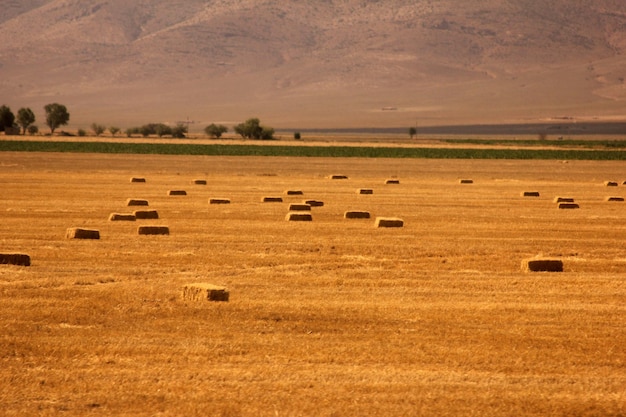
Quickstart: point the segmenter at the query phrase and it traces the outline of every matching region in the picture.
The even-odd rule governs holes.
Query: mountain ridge
[[[565,116],[581,119],[626,119],[626,58],[626,3],[614,0],[557,0],[549,3],[533,0],[489,0],[476,4],[452,0],[430,1],[391,0],[387,1],[329,0],[311,3],[252,0],[125,1],[119,0],[10,0],[0,14],[0,92],[6,105],[36,109],[53,100],[66,104],[72,115],[72,123],[85,125],[97,120],[126,125],[155,121],[169,121],[190,118],[201,123],[221,122],[233,123],[255,115],[272,125],[312,127],[392,126],[431,124],[513,123]]]

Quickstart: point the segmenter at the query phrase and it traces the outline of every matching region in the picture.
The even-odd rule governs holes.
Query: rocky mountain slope
[[[477,2],[457,0],[321,0],[315,2],[258,0],[0,0],[0,101],[16,109],[25,105],[40,113],[44,104],[55,101],[68,105],[73,124],[86,126],[94,121],[125,126],[151,121],[166,122],[189,119],[201,126],[212,122],[233,123],[254,115],[277,127],[395,126],[482,123],[534,122],[551,118],[598,119],[626,119],[626,3],[621,0],[488,0]]]

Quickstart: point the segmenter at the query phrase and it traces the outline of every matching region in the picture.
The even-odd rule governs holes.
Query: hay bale
[[[324,202],[323,201],[315,200],[308,200],[304,201],[304,204],[307,204],[312,207],[320,207],[324,206]]]
[[[336,174],[330,176],[330,179],[337,180],[341,180],[348,179],[348,176],[344,175]]]
[[[147,200],[141,199],[128,199],[127,202],[127,206],[147,206],[149,205]]]
[[[198,185],[207,185],[207,181],[205,180],[199,179],[195,179],[194,181],[193,179],[193,184]]]
[[[556,203],[572,203],[574,202],[574,198],[568,197],[555,197],[555,198],[553,201]]]
[[[522,261],[522,269],[527,272],[563,272],[563,262],[558,259],[547,259],[533,258]]]
[[[459,182],[461,184],[473,184],[473,180],[471,179],[460,179]]]
[[[604,182],[605,186],[612,187],[617,187],[618,185],[618,183],[614,181],[606,181]]]
[[[209,204],[213,205],[214,204],[229,204],[231,203],[230,199],[222,198],[210,198],[209,200]]]
[[[366,195],[372,195],[373,193],[373,189],[364,189],[362,188],[357,190],[357,194]]]
[[[344,218],[347,219],[368,219],[371,217],[370,212],[364,211],[346,211],[344,214]]]
[[[142,220],[151,219],[159,219],[158,211],[154,210],[136,210],[138,211],[134,211],[134,216],[138,219]]]
[[[195,283],[183,286],[182,295],[183,300],[196,301],[204,301],[229,302],[229,291],[224,287],[206,283]]]
[[[540,197],[540,193],[537,191],[526,191],[521,193],[522,197]]]
[[[624,198],[622,197],[614,196],[610,196],[605,198],[605,201],[610,202],[623,202],[624,200]]]
[[[403,227],[404,223],[402,219],[396,218],[388,218],[378,217],[375,222],[375,226],[378,228],[398,228]]]
[[[311,206],[308,204],[304,204],[294,203],[289,205],[289,211],[309,211],[311,210]]]
[[[288,195],[303,195],[303,191],[299,190],[287,190],[286,193]]]
[[[310,213],[296,212],[289,212],[286,216],[286,220],[289,221],[312,221],[312,216]]]
[[[400,184],[400,181],[397,179],[387,179],[385,182],[385,184]]]
[[[146,179],[141,177],[132,177],[130,180],[131,183],[145,183],[146,181]]]
[[[26,254],[10,253],[0,253],[0,264],[14,265],[19,266],[31,266],[31,261],[30,256]]]
[[[579,207],[580,206],[576,203],[569,203],[563,202],[565,203],[559,203],[558,208],[561,209],[578,209]]]
[[[165,226],[141,226],[139,227],[138,228],[138,234],[141,235],[169,235],[169,227]]]
[[[109,221],[134,221],[136,220],[136,216],[137,215],[133,214],[113,213],[109,215]]]
[[[79,228],[68,228],[66,231],[66,238],[71,239],[93,239],[95,240],[100,239],[100,234],[98,230],[87,229]]]
[[[169,190],[168,193],[169,196],[186,196],[187,194],[188,193],[184,190]]]
[[[262,200],[262,202],[270,203],[274,202],[276,203],[283,202],[283,198],[281,197],[263,197]]]

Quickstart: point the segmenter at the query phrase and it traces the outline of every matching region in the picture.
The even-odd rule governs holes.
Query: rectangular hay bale
[[[540,197],[540,193],[537,191],[526,191],[522,192],[522,197]]]
[[[605,186],[613,187],[617,187],[618,185],[618,183],[614,181],[606,181],[604,182]]]
[[[364,195],[372,195],[373,193],[373,189],[364,189],[362,188],[357,190],[357,194]]]
[[[207,300],[205,301],[228,302],[229,300],[229,291],[224,287],[206,283],[196,283],[183,286],[182,295],[183,300],[196,301],[200,301]]]
[[[165,226],[141,226],[139,227],[138,228],[138,234],[141,235],[169,235],[169,227]]]
[[[147,206],[149,205],[147,200],[143,199],[132,199],[132,198],[127,200],[127,206]]]
[[[563,264],[562,260],[556,259],[542,259],[534,258],[522,261],[522,269],[527,272],[563,272]]]
[[[404,223],[402,219],[396,218],[390,218],[378,217],[375,222],[375,226],[378,228],[399,228],[403,227]]]
[[[134,214],[114,213],[111,213],[109,217],[109,221],[135,221],[136,219],[136,215]]]
[[[578,209],[579,207],[580,206],[576,203],[559,203],[558,208],[559,209]]]
[[[196,180],[193,180],[193,184],[198,185],[207,185],[207,180],[198,179],[194,179]]]
[[[624,200],[624,198],[622,197],[614,196],[610,196],[605,198],[605,201],[610,202],[623,202]]]
[[[385,184],[400,184],[400,181],[397,179],[387,179],[385,182]]]
[[[271,203],[269,202],[274,202],[278,203],[279,202],[283,202],[283,198],[281,197],[263,197],[262,202]]]
[[[68,228],[66,231],[66,238],[71,239],[93,239],[95,240],[100,239],[100,234],[98,230],[78,228]]]
[[[340,174],[335,174],[330,176],[330,179],[337,180],[341,180],[348,179],[348,176]]]
[[[553,201],[556,203],[572,203],[574,202],[574,198],[568,197],[558,197],[557,195]]]
[[[303,195],[303,191],[299,190],[287,190],[286,193],[288,195]]]
[[[471,179],[462,179],[458,181],[460,182],[458,183],[463,184],[473,184],[473,180]]]
[[[145,183],[146,181],[146,179],[141,177],[132,177],[130,180],[131,183]]]
[[[31,260],[30,256],[26,254],[10,253],[0,253],[0,264],[14,265],[19,266],[31,266]]]
[[[231,203],[230,199],[222,198],[210,198],[209,200],[209,204],[213,205],[214,204],[229,204]]]
[[[324,202],[323,201],[315,200],[308,200],[304,201],[304,204],[308,204],[311,207],[322,207],[324,206]]]
[[[184,190],[169,190],[168,193],[169,196],[186,196],[187,194],[188,193]]]
[[[137,210],[135,211],[134,212],[134,216],[138,219],[142,220],[151,219],[149,220],[155,219],[159,219],[158,211],[154,210]]]
[[[309,211],[311,210],[311,206],[308,204],[303,204],[293,203],[289,205],[289,211]]]
[[[289,221],[312,221],[312,216],[310,213],[298,212],[291,212],[286,215],[286,220]]]
[[[344,218],[347,219],[368,219],[371,217],[370,212],[364,211],[346,211],[344,214]]]

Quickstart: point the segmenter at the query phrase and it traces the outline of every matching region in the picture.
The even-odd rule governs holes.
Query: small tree
[[[18,125],[22,127],[23,131],[23,134],[26,134],[27,128],[35,122],[35,116],[33,112],[30,108],[19,108],[17,115],[17,121]]]
[[[108,128],[108,129],[112,136],[115,137],[115,135],[121,131],[120,127],[112,126]]]
[[[187,130],[188,130],[186,125],[181,123],[178,123],[175,127],[170,129],[172,137],[175,138],[185,138],[186,136]]]
[[[38,126],[36,125],[30,125],[27,130],[30,135],[34,135],[38,133],[39,131]]]
[[[257,118],[251,118],[242,123],[239,124],[234,127],[234,131],[238,134],[244,138],[261,139],[266,140],[273,139],[274,129],[270,127],[265,127],[260,124],[260,120]]]
[[[91,128],[94,133],[97,137],[101,135],[101,134],[105,132],[106,128],[105,126],[98,124],[94,122],[94,123],[91,124]]]
[[[66,106],[56,103],[50,103],[52,104],[47,104],[44,108],[46,115],[46,124],[51,128],[51,134],[54,134],[54,131],[59,127],[68,123],[70,118],[70,115],[67,110]]]
[[[14,115],[9,107],[3,104],[0,108],[0,132],[13,127],[15,119],[15,115]]]
[[[204,131],[207,135],[213,138],[219,138],[225,133],[229,130],[228,129],[227,127],[223,125],[217,125],[213,123],[205,128]]]
[[[83,137],[86,136],[87,132],[84,129],[80,128],[77,130],[77,134],[79,137]]]
[[[413,138],[417,133],[417,129],[414,127],[410,127],[409,130],[409,134],[411,139],[413,139]]]
[[[300,140],[301,138],[301,133],[299,132],[295,132],[294,135],[294,139],[296,140]]]
[[[172,135],[172,128],[162,123],[157,123],[159,124],[154,124],[153,129],[154,133],[160,138],[166,135]]]

